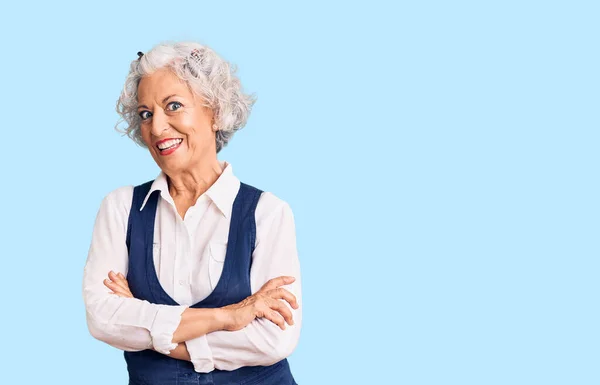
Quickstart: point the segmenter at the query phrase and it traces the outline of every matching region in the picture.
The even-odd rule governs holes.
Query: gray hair
[[[146,147],[140,132],[140,118],[137,111],[138,100],[137,89],[142,77],[148,75],[161,68],[169,68],[181,79],[187,83],[191,90],[203,98],[206,106],[212,109],[218,129],[216,133],[216,149],[218,153],[227,144],[235,132],[245,126],[252,107],[256,100],[255,96],[243,93],[240,81],[235,74],[237,67],[224,60],[211,49],[198,43],[192,42],[165,42],[157,45],[138,59],[131,62],[129,71],[122,91],[116,105],[116,111],[121,117],[115,126],[116,130],[128,136],[141,146]],[[120,130],[119,125],[124,121],[128,126]]]

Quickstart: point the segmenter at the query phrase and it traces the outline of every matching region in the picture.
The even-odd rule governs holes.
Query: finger
[[[273,310],[279,313],[285,320],[289,325],[293,325],[294,323],[292,314],[290,309],[286,306],[284,302],[277,300],[273,299],[269,299],[266,301],[268,306]]]
[[[133,298],[133,296],[130,292],[122,290],[123,289],[115,289],[115,294],[120,297],[129,298]]]
[[[123,291],[123,288],[117,284],[108,279],[105,279],[103,282],[105,286],[112,290],[112,291],[116,293],[116,292]]]
[[[128,282],[126,278],[123,274],[119,272],[117,275],[117,276],[124,284],[128,286]]]
[[[131,291],[130,290],[128,283],[126,279],[117,275],[117,279],[116,283],[120,285],[122,287],[127,291]]]
[[[109,277],[111,281],[120,286],[125,290],[129,292],[129,288],[128,283],[126,279],[122,278],[117,274],[116,274],[112,271],[109,272]]]
[[[275,289],[281,286],[293,283],[295,280],[295,278],[291,276],[281,276],[272,279],[268,281],[263,285],[259,291],[267,291]]]
[[[263,318],[267,319],[272,322],[280,328],[280,329],[285,330],[285,319],[278,312],[273,310],[269,308],[265,305],[266,308],[262,313]]]
[[[124,297],[134,298],[133,297],[133,296],[129,290],[124,289],[119,285],[107,279],[104,280],[104,285],[106,286],[118,295]]]
[[[296,296],[289,291],[281,287],[270,291],[266,293],[270,298],[277,299],[282,299],[288,302],[293,309],[298,309],[299,307]]]
[[[120,273],[115,273],[112,271],[110,271],[108,275],[111,280],[116,283],[122,285],[120,286],[128,287],[128,283],[125,277]]]

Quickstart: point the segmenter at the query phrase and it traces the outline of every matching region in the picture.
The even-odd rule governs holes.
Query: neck
[[[210,162],[203,162],[181,172],[169,174],[167,179],[169,187],[169,193],[173,199],[181,199],[190,200],[194,202],[205,192],[212,186],[222,173],[223,171],[217,159]]]

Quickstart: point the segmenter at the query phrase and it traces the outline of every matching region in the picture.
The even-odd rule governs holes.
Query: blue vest
[[[192,362],[175,359],[150,349],[136,352],[124,352],[128,371],[130,385],[186,385],[190,384],[223,385],[254,384],[271,385],[296,385],[286,358],[270,366],[247,366],[231,371],[215,370],[209,373],[195,373]],[[256,233],[255,212],[257,203],[262,191],[251,186],[241,183],[239,191],[233,204],[226,254],[222,274],[213,292],[207,298],[189,307],[196,308],[216,308],[239,302],[251,295],[250,276],[251,257],[254,249]],[[164,290],[158,280],[153,259],[153,241],[156,212],[160,191],[153,191],[142,211],[140,209],[145,197],[150,190],[152,181],[134,187],[132,206],[129,217],[126,240],[129,253],[127,281],[134,297],[154,304],[179,305]]]

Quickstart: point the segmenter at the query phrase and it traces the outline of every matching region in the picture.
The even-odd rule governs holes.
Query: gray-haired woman
[[[233,68],[208,47],[193,42],[160,44],[133,61],[116,109],[128,125],[123,131],[137,143],[147,148],[161,170],[156,179],[137,186],[123,186],[109,193],[102,202],[95,223],[83,280],[83,292],[89,330],[94,337],[124,351],[131,384],[295,384],[287,359],[297,345],[301,324],[301,289],[293,213],[287,203],[274,195],[241,182],[234,176],[231,164],[217,159],[217,154],[247,121],[254,99],[244,93]]]

